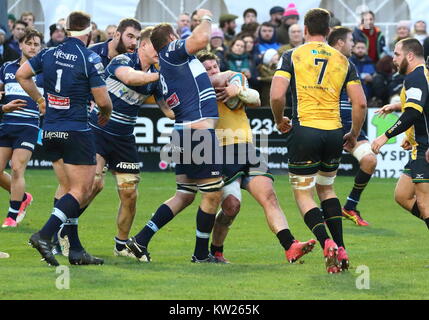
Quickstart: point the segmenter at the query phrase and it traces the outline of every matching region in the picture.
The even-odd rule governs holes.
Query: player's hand
[[[384,118],[385,118],[387,114],[389,114],[395,111],[396,110],[395,105],[396,104],[388,104],[377,110],[375,112],[379,117]]]
[[[27,101],[21,99],[17,99],[12,101],[7,104],[3,105],[2,110],[5,113],[14,112],[12,111],[18,110],[22,110],[23,108],[23,107],[27,106]]]
[[[350,132],[345,135],[344,134],[343,141],[344,141],[343,146],[344,150],[348,151],[346,152],[351,152],[355,146],[357,142],[357,136],[355,135],[351,132]]]
[[[111,112],[107,112],[102,109],[100,109],[100,111],[98,115],[98,124],[101,126],[105,126],[108,122],[110,120]]]
[[[372,142],[371,147],[372,151],[376,154],[379,154],[381,147],[389,140],[385,134],[383,134],[377,138]]]
[[[40,115],[44,116],[46,113],[46,101],[47,100],[43,99],[43,102],[39,103],[38,106]]]
[[[217,88],[214,90],[218,93],[216,93],[216,97],[218,101],[227,102],[228,99],[235,97],[240,93],[240,89],[238,86],[234,85],[229,85],[223,88]]]
[[[205,16],[213,17],[213,15],[210,10],[204,9],[199,9],[197,12],[197,16],[199,17],[200,21],[202,17]]]
[[[405,150],[407,151],[412,150],[412,146],[410,142],[407,138],[404,138],[404,139],[401,144],[401,147]]]
[[[283,117],[281,121],[281,122],[276,124],[277,129],[282,133],[286,133],[290,131],[292,127],[292,125],[291,120],[287,117]]]

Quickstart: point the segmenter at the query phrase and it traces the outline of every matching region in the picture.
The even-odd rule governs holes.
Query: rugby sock
[[[80,241],[78,234],[78,218],[69,218],[65,224],[64,228],[65,230],[65,235],[67,235],[70,245],[70,250],[72,250],[78,252],[83,251],[84,249]]]
[[[293,243],[294,239],[294,238],[289,229],[285,229],[280,231],[276,235],[284,249],[287,250],[288,250]]]
[[[420,211],[418,207],[417,201],[416,201],[413,206],[411,210],[411,213],[415,216],[420,219],[422,219],[421,216]]]
[[[53,238],[53,243],[57,244],[58,242],[58,234],[59,233],[55,232]],[[55,197],[53,202],[54,204],[54,208],[55,206],[58,201],[57,197],[56,199]],[[62,233],[63,227],[61,230],[61,235]]]
[[[343,239],[342,220],[342,212],[341,205],[338,198],[333,198],[323,201],[321,204],[325,221],[336,244],[339,248],[341,246],[345,248]]]
[[[16,220],[19,212],[20,204],[21,206],[21,201],[10,201],[10,205],[7,217],[12,218],[14,220]]]
[[[164,226],[170,221],[174,218],[174,214],[168,205],[162,204],[157,210],[151,219],[135,238],[138,244],[147,247],[151,239],[156,232]]]
[[[312,231],[323,248],[324,248],[325,240],[330,238],[326,230],[320,209],[316,207],[307,212],[304,216],[304,220],[309,229]]]
[[[43,239],[52,239],[52,237],[60,228],[61,224],[65,223],[68,218],[74,218],[78,216],[80,206],[78,201],[70,194],[66,194],[60,199],[58,201],[55,206],[51,216],[45,226],[40,230],[40,234]]]
[[[69,237],[71,236],[67,234],[71,228],[75,228],[72,226],[75,225],[69,222],[71,221],[67,221],[64,225],[64,226],[61,230],[61,237],[65,237],[63,236],[68,235]],[[78,218],[79,218],[88,207],[87,205],[86,207],[79,209]],[[76,225],[78,225],[78,221],[76,219]],[[74,233],[74,232],[75,231],[71,232]],[[55,234],[54,237],[55,239]]]
[[[53,205],[54,203],[54,208],[55,206],[59,200],[60,199],[54,198]]]
[[[358,203],[359,203],[360,197],[372,176],[372,175],[366,173],[360,169],[359,170],[354,181],[354,186],[352,190],[347,199],[347,201],[344,207],[347,210],[355,210]]]
[[[427,218],[424,220],[429,230],[429,218]]]
[[[197,259],[202,260],[207,258],[209,253],[208,247],[209,243],[210,234],[213,228],[215,221],[215,214],[211,214],[205,213],[200,207],[198,209],[196,220],[197,229],[196,232],[196,243],[195,247],[194,254]]]
[[[27,197],[27,195],[24,191],[24,195],[22,201],[22,202],[26,201]]]
[[[210,253],[213,255],[217,252],[223,253],[223,250],[224,246],[216,246],[212,244],[211,243],[210,249]]]
[[[121,251],[125,249],[126,248],[125,245],[127,241],[128,240],[122,240],[116,237],[114,238],[116,250]]]

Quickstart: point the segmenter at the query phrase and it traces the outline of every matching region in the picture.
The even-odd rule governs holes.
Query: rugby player
[[[224,183],[221,210],[217,213],[212,237],[211,254],[220,260],[227,262],[223,254],[223,246],[230,227],[239,212],[241,203],[241,188],[248,191],[263,208],[270,229],[274,233],[285,250],[286,258],[290,263],[294,262],[304,255],[312,250],[316,241],[312,240],[304,243],[295,240],[289,229],[288,223],[278,201],[273,185],[274,177],[269,171],[268,165],[263,157],[255,147],[253,141],[252,133],[245,110],[245,105],[251,107],[260,107],[259,92],[248,87],[246,78],[243,74],[230,71],[220,73],[217,55],[206,51],[200,51],[196,56],[203,64],[218,95],[219,120],[216,127],[216,133],[223,151],[223,167]],[[233,100],[238,97],[239,101]]]
[[[133,131],[137,120],[139,108],[149,96],[154,95],[160,107],[168,117],[174,118],[174,114],[164,101],[159,86],[159,74],[154,65],[158,62],[158,56],[150,40],[153,27],[147,27],[138,36],[140,43],[137,52],[120,55],[113,58],[106,70],[107,86],[113,105],[112,116],[106,126],[100,127],[97,123],[97,118],[93,116],[90,122],[96,139],[97,161],[96,177],[94,183],[91,200],[103,189],[104,183],[103,171],[107,163],[116,179],[120,203],[117,221],[118,233],[115,239],[114,256],[133,256],[125,247],[136,211],[137,191],[140,178],[140,163]]]
[[[33,198],[31,194],[25,191],[25,170],[35,148],[37,142],[39,129],[39,111],[36,102],[32,100],[18,83],[15,75],[20,66],[40,52],[43,35],[35,29],[27,28],[24,35],[19,41],[20,48],[22,53],[21,58],[10,62],[6,62],[0,69],[0,91],[5,90],[4,102],[8,103],[20,99],[22,102],[20,107],[11,109],[4,105],[1,111],[8,112],[4,114],[0,125],[0,171],[4,170],[9,161],[11,161],[11,179],[10,194],[10,205],[7,216],[2,226],[3,228],[16,227],[23,219],[26,213],[25,209],[31,203]],[[43,78],[41,73],[35,77],[36,86],[42,95],[43,93]]]
[[[342,221],[342,209],[333,187],[343,148],[343,136],[339,104],[342,90],[345,86],[352,103],[352,125],[349,133],[344,136],[344,147],[353,149],[365,118],[366,100],[358,76],[346,57],[326,43],[326,38],[330,30],[329,25],[330,15],[327,10],[316,8],[307,12],[304,23],[305,44],[295,49],[284,53],[272,81],[270,96],[272,109],[277,128],[284,133],[290,131],[288,147],[289,153],[289,176],[295,199],[306,224],[315,235],[324,250],[327,273],[337,273],[348,268],[349,261],[343,240]],[[291,126],[290,119],[284,116],[285,94],[289,87],[291,88],[293,113]],[[323,214],[314,200],[313,195],[315,187],[320,200]],[[330,230],[333,240],[329,237],[324,222]]]
[[[365,132],[361,130],[357,138],[357,142],[355,146],[352,150],[347,150],[358,160],[360,167],[354,179],[354,186],[347,199],[347,201],[342,210],[343,216],[351,220],[358,226],[369,226],[368,222],[362,218],[360,212],[357,208],[361,195],[369,182],[376,168],[377,162],[377,158],[371,149],[371,145]],[[352,49],[354,44],[351,30],[345,27],[340,26],[333,29],[328,37],[328,44],[339,51],[348,58],[351,56]],[[347,94],[346,90],[343,90],[341,97],[340,109],[343,128],[343,134],[347,134],[350,131],[352,123],[352,107]]]
[[[203,9],[199,9],[197,15],[201,22],[187,39],[181,40],[170,24],[161,24],[156,26],[152,32],[151,41],[159,56],[160,72],[160,81],[164,98],[175,115],[175,125],[171,142],[176,172],[177,190],[175,196],[168,200],[158,208],[154,215],[142,231],[126,243],[126,247],[141,261],[151,261],[147,248],[149,242],[153,235],[185,208],[191,204],[195,197],[194,192],[200,190],[202,195],[196,218],[197,224],[195,249],[191,261],[195,263],[207,262],[212,263],[220,262],[209,253],[209,238],[214,224],[216,212],[221,200],[223,182],[222,173],[219,145],[215,132],[216,123],[218,118],[218,110],[216,100],[216,95],[206,71],[203,66],[194,55],[208,45],[211,32],[212,15],[210,11]],[[202,160],[195,157],[196,153],[203,153]]]
[[[52,253],[52,237],[66,221],[79,218],[81,211],[86,205],[95,176],[96,162],[94,139],[88,123],[87,103],[91,95],[100,109],[99,120],[100,126],[106,124],[110,117],[112,105],[103,76],[104,70],[100,56],[86,48],[91,39],[91,19],[89,15],[80,11],[74,11],[67,17],[67,29],[70,35],[64,42],[57,47],[44,50],[21,66],[16,75],[18,81],[25,91],[38,103],[41,113],[45,115],[43,127],[43,144],[49,154],[56,172],[60,172],[57,178],[66,180],[59,183],[69,187],[65,194],[56,202],[52,214],[47,222],[41,230],[31,236],[29,243],[38,250],[44,260],[49,264],[55,266],[59,265]],[[70,243],[76,250],[70,250],[68,257],[70,263],[79,265],[90,264],[103,264],[103,260],[92,256],[86,252],[79,241],[77,226],[68,234]],[[44,72],[44,98],[38,91],[32,79],[34,75]]]
[[[393,60],[400,74],[405,75],[404,84],[400,95],[401,103],[387,105],[376,112],[381,116],[401,109],[403,113],[396,123],[382,135],[375,139],[372,143],[372,151],[378,155],[382,146],[391,138],[405,132],[405,138],[401,146],[406,150],[411,150],[411,157],[397,183],[395,191],[395,199],[398,204],[418,218],[424,221],[429,229],[429,164],[425,157],[429,146],[429,89],[429,73],[425,65],[423,47],[417,39],[408,38],[398,42],[395,46]]]

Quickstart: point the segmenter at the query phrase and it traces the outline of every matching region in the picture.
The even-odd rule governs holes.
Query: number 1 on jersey
[[[63,70],[62,69],[58,69],[56,70],[57,74],[57,79],[56,83],[55,90],[57,93],[60,93],[61,89],[61,80],[63,72]]]
[[[326,73],[326,68],[328,61],[327,59],[315,58],[315,65],[318,66],[321,62],[322,64],[322,66],[319,75],[317,83],[318,84],[320,85],[322,82],[324,77],[325,71]]]

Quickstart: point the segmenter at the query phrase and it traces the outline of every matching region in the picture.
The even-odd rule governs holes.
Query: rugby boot
[[[11,217],[7,217],[4,221],[2,225],[2,228],[16,228],[18,226],[17,221],[16,221],[12,218]]]
[[[339,262],[338,259],[338,247],[335,242],[331,239],[326,239],[325,243],[324,250],[325,263],[327,272],[331,274],[334,273],[338,273],[341,271],[341,267]]]
[[[298,240],[294,240],[293,244],[291,245],[289,249],[285,251],[286,258],[289,263],[293,263],[303,256],[304,255],[312,251],[316,243],[317,242],[313,239],[310,240],[306,242],[299,242]]]
[[[21,206],[20,206],[18,215],[16,220],[17,224],[21,223],[24,218],[25,218],[26,214],[26,210],[31,204],[33,200],[33,196],[30,193],[26,192],[26,196],[27,196],[25,201],[22,201]]]
[[[128,250],[136,257],[138,261],[143,262],[150,262],[151,260],[149,252],[148,252],[146,247],[144,246],[139,245],[135,239],[135,237],[133,237],[127,241],[125,245]]]
[[[231,263],[227,260],[224,256],[222,252],[216,251],[214,254],[214,256],[219,262],[227,264]]]
[[[354,222],[356,225],[361,226],[369,226],[369,223],[363,219],[362,218],[360,215],[360,212],[357,210],[346,210],[344,207],[342,210],[342,216]]]
[[[338,251],[337,258],[341,266],[341,271],[343,271],[348,270],[349,266],[349,259],[346,251],[344,247],[340,246],[338,249]]]
[[[50,241],[48,240],[42,239],[39,232],[37,232],[30,237],[29,241],[29,245],[38,250],[42,257],[42,261],[46,261],[50,266],[59,266],[58,262],[55,258],[52,252],[52,245]]]
[[[70,250],[68,255],[69,263],[73,265],[102,265],[104,264],[104,260],[93,256],[88,253],[84,250],[80,251],[76,251]]]
[[[199,259],[195,256],[193,254],[191,261],[193,263],[217,263],[226,264],[229,262],[225,262],[220,260],[216,257],[211,254],[210,254],[204,259]]]

